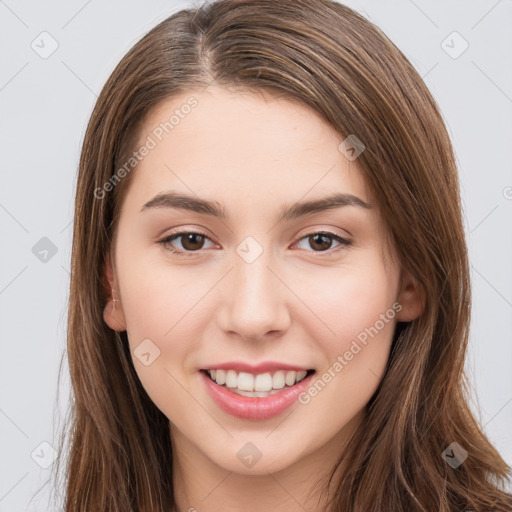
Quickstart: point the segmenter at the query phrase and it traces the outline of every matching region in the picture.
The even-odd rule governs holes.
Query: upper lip
[[[229,370],[234,370],[238,372],[245,372],[253,374],[258,374],[280,370],[297,371],[307,371],[313,369],[309,367],[300,366],[274,361],[263,362],[255,365],[249,363],[235,362],[228,362],[213,364],[201,369],[206,370],[220,369]]]

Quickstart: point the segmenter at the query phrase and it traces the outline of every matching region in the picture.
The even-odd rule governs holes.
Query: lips
[[[278,363],[268,363],[256,366],[239,363],[235,364],[226,363],[213,366],[208,371],[204,369],[199,372],[208,393],[215,403],[225,412],[239,418],[249,420],[263,420],[272,418],[281,414],[295,403],[300,393],[307,389],[313,378],[315,370]],[[211,373],[216,377],[220,369],[229,380],[222,384],[212,379]],[[277,375],[278,390],[273,387]],[[288,375],[289,386],[285,381],[283,386],[283,374],[285,380]],[[252,369],[252,372],[243,371],[239,368]],[[252,391],[242,389],[252,387]],[[271,374],[269,369],[277,370]],[[262,369],[267,370],[263,373],[259,373]],[[222,372],[220,380],[222,383],[223,377]]]

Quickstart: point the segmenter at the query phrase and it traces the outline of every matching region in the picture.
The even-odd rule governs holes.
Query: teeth
[[[226,374],[226,381],[225,383],[226,387],[230,387],[233,388],[237,387],[237,373],[233,370],[228,370]]]
[[[266,392],[252,391],[254,392],[244,391],[237,388],[234,388],[230,390],[235,393],[243,396],[254,397],[258,397],[260,398],[275,394],[279,392],[279,390],[272,390],[268,392]]]
[[[273,379],[270,373],[265,373],[263,374],[258,374],[254,379],[254,391],[271,391],[273,383]]]
[[[238,373],[233,370],[224,370],[218,369],[216,370],[208,370],[209,375],[217,384],[224,385],[229,388],[235,389],[245,396],[266,396],[285,387],[285,385],[289,387],[301,381],[306,375],[308,371],[286,371],[282,370],[276,371],[273,375],[268,372],[261,374],[254,375],[247,372],[242,372]]]
[[[289,371],[286,373],[285,380],[286,385],[290,386],[294,384],[295,382],[296,372],[292,371]]]
[[[210,371],[210,374],[212,377],[217,383],[217,384],[221,385],[225,384],[226,380],[226,374],[225,370],[218,369],[220,370],[216,370],[216,375],[213,377],[211,372],[215,370]]]
[[[277,371],[274,375],[272,381],[272,387],[275,389],[280,389],[284,388],[285,384],[285,376],[284,371]]]
[[[238,387],[239,390],[248,391],[254,391],[254,379],[253,375],[245,372],[241,372],[238,376],[237,380],[235,385],[227,387]],[[257,389],[257,391],[268,391],[263,389]]]

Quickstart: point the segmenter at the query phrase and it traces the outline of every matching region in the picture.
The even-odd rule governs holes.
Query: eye
[[[317,232],[311,233],[301,238],[298,243],[306,239],[310,246],[314,248],[313,252],[326,252],[330,249],[332,244],[332,240],[335,240],[339,244],[337,249],[332,250],[334,251],[329,251],[330,253],[335,252],[339,250],[344,246],[350,246],[352,242],[334,233],[326,231]]]
[[[168,236],[158,242],[170,251],[181,255],[192,256],[201,249],[203,248],[205,240],[209,240],[209,238],[203,233],[191,231],[181,231]],[[170,244],[175,240],[180,238],[184,239],[181,243],[182,247],[181,249],[177,249]]]
[[[203,248],[205,240],[211,240],[203,233],[192,231],[181,231],[167,236],[158,242],[171,252],[179,255],[192,256]],[[301,238],[298,243],[306,239],[312,248],[313,246],[313,252],[336,252],[343,246],[350,246],[352,242],[334,233],[325,231],[311,233]],[[179,239],[184,239],[181,243],[182,248],[177,248],[172,245],[172,242]],[[333,239],[339,244],[338,249],[329,251]]]

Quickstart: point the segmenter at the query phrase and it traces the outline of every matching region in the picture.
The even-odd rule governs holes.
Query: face
[[[235,473],[262,474],[282,470],[321,454],[338,454],[345,438],[356,428],[384,373],[396,322],[412,320],[418,313],[416,292],[409,280],[399,289],[400,270],[394,252],[385,246],[385,226],[356,159],[351,161],[338,149],[343,138],[308,106],[266,94],[233,92],[214,87],[168,99],[148,115],[139,140],[150,148],[137,165],[122,206],[112,261],[106,269],[119,301],[105,310],[105,321],[114,329],[127,331],[135,369],[148,395],[171,422],[171,434],[175,448]],[[321,200],[334,194],[350,195],[353,201],[326,209],[298,208],[299,204]],[[210,208],[176,199],[178,195],[190,196],[190,201],[211,201]],[[256,387],[262,395],[250,397],[239,393]],[[172,128],[160,128],[179,109]],[[215,369],[216,384],[204,369]],[[191,95],[195,98],[193,108],[184,108]],[[215,208],[225,216],[213,215]]]

